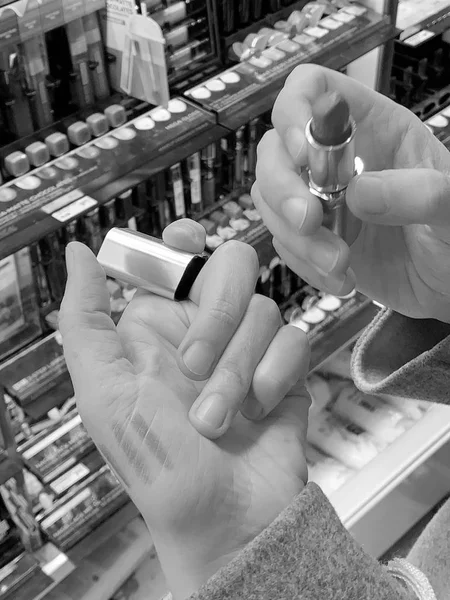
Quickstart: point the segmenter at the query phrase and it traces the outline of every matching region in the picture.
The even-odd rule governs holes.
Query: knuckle
[[[222,326],[229,327],[236,327],[239,321],[239,316],[238,307],[232,302],[224,298],[217,298],[209,310],[210,317]]]
[[[237,358],[235,359],[226,359],[220,367],[221,375],[226,382],[227,388],[235,390],[239,390],[246,392],[250,386],[250,375],[244,371]]]

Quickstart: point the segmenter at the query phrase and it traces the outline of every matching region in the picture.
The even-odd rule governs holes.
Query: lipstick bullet
[[[361,222],[346,208],[346,190],[354,176],[362,171],[362,163],[355,155],[355,141],[356,125],[354,120],[351,116],[348,104],[344,98],[335,92],[328,92],[319,97],[312,109],[312,116],[306,126],[305,136],[307,141],[308,171],[310,191],[321,200],[324,216],[323,225],[331,230],[343,239],[349,245],[355,241],[361,228]],[[357,173],[356,164],[361,165]]]

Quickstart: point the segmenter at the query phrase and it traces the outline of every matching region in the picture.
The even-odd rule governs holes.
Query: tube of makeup
[[[212,204],[216,201],[216,183],[215,174],[216,152],[216,146],[214,142],[201,151],[202,179],[202,196],[205,207]]]
[[[327,410],[323,410],[322,412],[315,415],[309,422],[307,436],[308,442],[315,446],[323,452],[333,457],[349,467],[353,469],[360,470],[375,458],[379,454],[379,449],[372,438],[367,431],[351,422],[336,416]]]
[[[28,100],[26,93],[26,80],[25,71],[23,67],[23,60],[18,50],[18,46],[13,45],[0,52],[0,83],[1,105],[4,116],[4,127],[17,139],[30,135],[34,130],[32,117]]]
[[[75,95],[77,99],[77,103],[79,107],[88,107],[94,103],[94,97],[89,74],[88,63],[88,48],[83,23],[83,19],[79,18],[66,24],[66,31],[69,44],[73,70]]]
[[[238,188],[243,185],[244,177],[244,145],[245,125],[236,131],[235,138],[235,184]]]
[[[356,174],[362,171],[362,163],[355,155],[355,143],[356,125],[354,120],[351,116],[348,104],[344,98],[335,92],[328,92],[319,97],[312,109],[312,116],[306,126],[305,134],[307,147],[309,186],[311,192],[321,200],[324,216],[323,225],[330,229],[350,245],[355,241],[360,231],[361,223],[346,207],[346,190],[350,182]]]
[[[53,115],[50,98],[47,86],[47,78],[49,74],[48,60],[46,52],[45,41],[42,36],[37,36],[23,43],[24,63],[28,87],[34,93],[34,97],[29,100],[36,129],[40,129],[49,126],[53,121]]]
[[[86,15],[83,19],[83,24],[86,36],[88,63],[93,88],[95,97],[98,100],[107,98],[110,94],[110,90],[105,63],[105,57],[99,22],[97,13],[94,12]]]
[[[186,207],[184,193],[184,188],[182,176],[181,163],[174,164],[170,168],[171,180],[174,204],[175,214],[175,218],[184,218],[186,215]]]
[[[190,184],[190,209],[191,215],[197,215],[203,210],[202,201],[201,176],[201,169],[200,154],[197,152],[189,157],[187,160]]]

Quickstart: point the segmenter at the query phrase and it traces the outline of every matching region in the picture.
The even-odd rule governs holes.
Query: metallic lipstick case
[[[194,254],[172,248],[166,245],[159,239],[128,229],[112,228],[107,234],[100,249],[97,259],[104,269],[107,275],[137,288],[143,289],[166,298],[179,301],[188,298],[191,288],[207,259],[206,255]]]
[[[356,240],[362,225],[361,221],[350,212],[346,205],[346,190],[353,177],[361,173],[364,168],[362,161],[355,154],[355,142],[356,122],[350,117],[351,132],[347,140],[337,146],[325,146],[317,142],[311,132],[312,118],[308,121],[305,131],[305,135],[307,142],[307,149],[309,185],[310,191],[321,200],[324,216],[323,225],[335,233],[350,245]]]

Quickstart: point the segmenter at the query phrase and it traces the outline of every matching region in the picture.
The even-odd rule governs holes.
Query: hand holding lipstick
[[[138,290],[116,327],[110,317],[110,298],[103,269],[88,248],[78,243],[67,246],[68,282],[60,313],[60,326],[67,364],[74,384],[79,412],[91,436],[145,518],[168,583],[175,598],[187,598],[265,528],[286,508],[303,488],[307,477],[303,447],[310,399],[304,384],[309,365],[309,350],[306,336],[297,328],[282,325],[280,313],[273,300],[253,294],[259,270],[254,250],[244,243],[227,242],[218,249],[202,269],[191,289],[190,300],[179,302]],[[164,230],[164,240],[170,247],[189,252],[203,251],[206,231],[197,223],[180,219]]]
[[[254,201],[266,225],[274,237],[274,246],[290,268],[315,287],[343,296],[356,287],[368,296],[405,315],[417,318],[434,318],[450,323],[450,155],[445,148],[411,112],[343,74],[313,65],[301,65],[291,74],[278,98],[273,111],[274,129],[265,135],[258,149],[257,179],[252,193]],[[340,193],[345,197],[347,224],[359,234],[350,247],[342,238],[342,221],[330,225],[330,200]],[[348,166],[356,156],[361,159],[365,172],[349,174]],[[350,131],[351,118],[355,123],[356,132]]]

